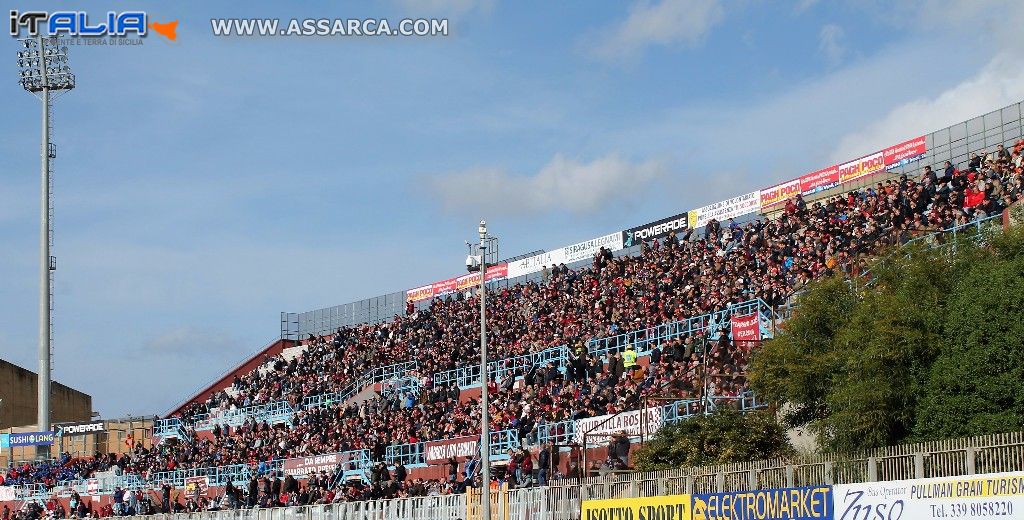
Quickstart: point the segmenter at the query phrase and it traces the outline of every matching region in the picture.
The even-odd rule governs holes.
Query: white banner
[[[17,499],[14,486],[0,486],[0,502],[9,501],[13,501]]]
[[[753,192],[705,206],[694,210],[690,212],[690,228],[704,227],[712,219],[723,221],[750,213],[758,212],[760,208],[760,189]]]
[[[618,231],[610,234],[522,259],[508,264],[507,278],[511,279],[517,277],[541,271],[546,266],[550,267],[564,263],[568,264],[577,261],[591,258],[602,247],[614,251],[623,249],[623,241],[622,232]]]
[[[656,432],[663,424],[662,408],[658,406],[647,410],[646,424],[641,424],[642,410],[623,413],[617,416],[607,415],[577,420],[575,424],[575,442],[582,444],[584,434],[586,434],[588,443],[607,443],[611,436],[620,432],[625,432],[628,436],[635,437],[643,435],[650,435]]]
[[[556,265],[565,262],[564,250],[560,248],[559,249],[530,257],[510,263],[508,267],[508,277],[509,279],[541,271],[544,266]]]
[[[941,518],[1024,518],[1024,472],[1007,473],[941,478],[868,483],[834,486],[834,520],[882,519],[887,520],[929,520]]]
[[[592,258],[602,247],[612,251],[616,251],[623,248],[623,242],[621,230],[613,233],[568,246],[563,247],[563,253],[566,263],[574,262]]]

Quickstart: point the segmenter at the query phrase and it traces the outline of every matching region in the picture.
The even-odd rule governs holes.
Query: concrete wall
[[[0,399],[4,400],[0,406],[0,428],[8,428],[33,424],[37,423],[37,375],[33,372],[0,359]],[[89,421],[92,411],[92,400],[91,396],[53,381],[51,385],[51,422]]]

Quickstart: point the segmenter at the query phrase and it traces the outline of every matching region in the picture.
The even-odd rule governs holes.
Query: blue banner
[[[9,434],[0,434],[0,448],[7,448],[10,446],[9,443]]]
[[[12,433],[8,435],[8,447],[35,446],[43,446],[52,445],[54,441],[54,431],[39,432],[32,432]]]
[[[833,500],[831,486],[806,487],[723,493],[693,495],[693,520],[832,520]]]

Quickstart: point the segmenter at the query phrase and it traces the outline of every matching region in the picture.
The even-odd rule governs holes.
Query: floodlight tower
[[[40,267],[38,360],[38,408],[37,423],[40,431],[50,431],[50,404],[52,328],[53,274],[56,268],[56,259],[51,254],[53,235],[52,220],[53,212],[51,159],[56,158],[56,147],[50,143],[52,94],[69,91],[75,87],[75,77],[68,64],[68,48],[56,37],[45,37],[41,35],[21,40],[23,47],[17,54],[20,73],[20,83],[26,91],[34,94],[41,100],[42,110],[41,156]],[[38,458],[48,458],[50,446],[39,446],[37,453]]]

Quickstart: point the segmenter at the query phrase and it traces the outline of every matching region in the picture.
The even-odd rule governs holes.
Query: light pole
[[[486,309],[486,275],[489,255],[497,261],[498,250],[496,237],[487,234],[486,221],[480,220],[478,231],[480,241],[477,245],[478,258],[474,260],[471,255],[467,262],[467,267],[471,272],[479,269],[480,275],[480,369],[481,391],[481,437],[480,442],[482,483],[481,496],[482,518],[486,520],[491,520],[490,503],[490,480],[491,475],[489,433],[489,400],[488,391]]]
[[[51,351],[52,341],[51,322],[53,272],[56,268],[55,257],[51,255],[53,235],[52,224],[52,182],[50,160],[56,157],[56,147],[50,144],[52,92],[68,91],[75,87],[75,77],[68,66],[67,49],[57,37],[44,37],[40,34],[35,37],[21,40],[24,49],[18,52],[18,62],[21,84],[25,90],[38,96],[42,103],[41,163],[40,260],[39,310],[37,423],[40,431],[50,431],[50,419]],[[50,446],[40,446],[37,450],[37,457],[42,459],[49,458]]]

